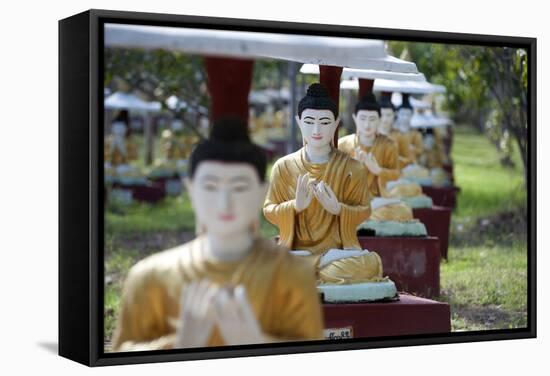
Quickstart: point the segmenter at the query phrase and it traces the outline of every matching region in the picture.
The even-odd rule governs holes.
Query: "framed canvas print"
[[[59,21],[59,164],[60,168],[59,327],[59,355],[90,366],[493,340],[536,337],[535,304],[535,213],[536,39],[527,38],[159,14],[92,10]]]

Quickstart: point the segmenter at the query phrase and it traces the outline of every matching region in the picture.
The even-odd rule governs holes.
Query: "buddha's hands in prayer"
[[[306,209],[311,203],[313,196],[313,190],[309,178],[309,174],[305,174],[303,175],[299,175],[297,179],[295,204],[294,204],[296,212],[298,213]]]
[[[206,280],[190,283],[182,292],[180,299],[180,314],[179,323],[176,333],[176,341],[175,346],[179,348],[200,347],[206,346],[214,324],[214,313],[211,307],[219,288]]]
[[[378,176],[381,173],[382,169],[379,165],[375,157],[371,152],[367,153],[362,150],[358,148],[360,150],[356,150],[356,159],[363,163],[371,173]]]
[[[214,301],[214,312],[217,324],[224,341],[228,345],[237,345],[248,344],[265,343],[268,338],[262,331],[248,299],[244,286],[238,284],[234,289],[222,288],[218,292]]]
[[[313,192],[316,198],[326,211],[334,215],[339,215],[341,211],[341,204],[332,190],[324,181],[320,181],[313,189]]]

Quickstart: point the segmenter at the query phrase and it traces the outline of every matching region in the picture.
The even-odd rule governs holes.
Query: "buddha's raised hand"
[[[214,323],[214,313],[212,307],[213,300],[219,288],[206,280],[202,280],[198,282],[193,282],[183,289],[180,298],[180,316],[177,328],[175,346],[180,348],[197,347],[203,347],[207,345]]]
[[[294,203],[295,209],[297,213],[298,213],[306,209],[311,203],[313,196],[313,190],[309,178],[309,174],[305,174],[303,175],[299,175],[297,179],[296,188],[296,195]]]
[[[330,213],[334,215],[339,215],[341,211],[341,204],[332,190],[324,181],[320,181],[313,190],[315,196],[324,209]]]
[[[375,157],[372,153],[367,153],[364,158],[363,162],[366,166],[369,171],[375,175],[379,175],[380,174],[382,170],[377,161]]]
[[[250,304],[244,287],[240,285],[232,289],[223,288],[219,290],[214,301],[214,312],[217,325],[226,345],[236,345],[262,343],[266,342],[268,338],[263,332]]]

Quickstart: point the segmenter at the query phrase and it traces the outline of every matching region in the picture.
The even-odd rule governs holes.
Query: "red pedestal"
[[[425,225],[429,235],[439,238],[441,257],[447,259],[448,253],[449,236],[451,215],[451,209],[449,208],[438,206],[434,206],[431,208],[423,208],[413,209],[413,216],[421,221]]]
[[[440,187],[422,186],[423,193],[432,198],[434,205],[452,208],[453,210],[456,206],[456,197],[460,189],[457,187]]]
[[[151,184],[143,185],[129,185],[113,184],[113,188],[118,188],[130,190],[132,193],[132,198],[137,201],[152,203],[155,203],[159,201],[164,198],[166,194],[164,188],[164,184],[161,182],[152,182]]]
[[[359,338],[406,335],[446,333],[451,331],[450,308],[448,304],[404,294],[400,294],[400,300],[391,302],[343,304],[323,304],[325,324],[325,337],[329,337],[329,332],[334,332],[332,338],[343,337]]]
[[[384,274],[388,276],[395,283],[398,290],[417,295],[429,298],[439,296],[440,290],[440,265],[441,253],[438,239],[434,237],[382,237],[358,236],[359,242],[364,249],[377,252],[380,256],[383,264]]]
[[[454,167],[452,163],[448,163],[448,164],[443,165],[443,169],[448,173],[452,182],[454,182]]]

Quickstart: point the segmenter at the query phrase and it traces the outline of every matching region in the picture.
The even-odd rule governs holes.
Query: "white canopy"
[[[356,79],[349,79],[345,80],[342,80],[340,84],[340,89],[343,90],[359,90],[359,81]]]
[[[452,125],[452,121],[448,118],[446,116],[434,115],[430,110],[421,114],[416,112],[413,115],[411,119],[411,127],[416,128],[435,128],[447,126]]]
[[[179,98],[174,95],[171,95],[171,96],[167,98],[165,102],[168,108],[172,109],[173,110],[180,110],[184,109],[187,110],[192,113],[198,111],[203,114],[207,114],[208,113],[208,109],[203,106],[198,105],[197,107],[189,106],[189,104],[184,100],[179,99]]]
[[[410,97],[409,100],[410,103],[413,108],[422,110],[431,109],[432,107],[431,103],[421,100],[417,99],[413,97]]]
[[[425,77],[421,74],[417,73],[403,73],[386,70],[364,69],[349,68],[345,67],[342,72],[342,79],[362,78],[369,79],[375,79],[379,78],[409,81],[425,81]],[[315,64],[303,64],[300,70],[302,74],[320,75],[319,65]],[[398,62],[409,63],[403,60],[398,59],[388,54],[388,59]]]
[[[376,79],[373,86],[373,91],[380,92],[396,92],[412,94],[422,94],[441,93],[445,92],[445,86],[432,84],[426,81],[424,76],[424,81],[402,81],[383,79]]]
[[[176,50],[191,53],[206,55],[254,58],[272,58],[307,63],[406,73],[419,73],[414,63],[401,60],[387,55],[383,41],[379,40],[301,35],[292,35],[272,33],[198,29],[191,28],[113,24],[107,23],[105,27],[104,42],[106,47],[111,47]]]
[[[365,69],[349,68],[345,67],[342,72],[342,78],[345,79],[361,78],[368,79],[375,79],[379,78],[396,80],[401,81],[425,81],[424,75],[417,73],[403,73],[386,70]],[[301,74],[306,74],[319,75],[319,66],[316,64],[303,64],[300,70]],[[388,54],[388,59],[398,62],[409,63],[403,60],[398,59]]]
[[[161,104],[158,102],[148,102],[143,100],[134,94],[132,93],[116,92],[106,98],[105,97],[104,106],[107,109],[121,109],[150,112],[156,112],[161,110]]]

